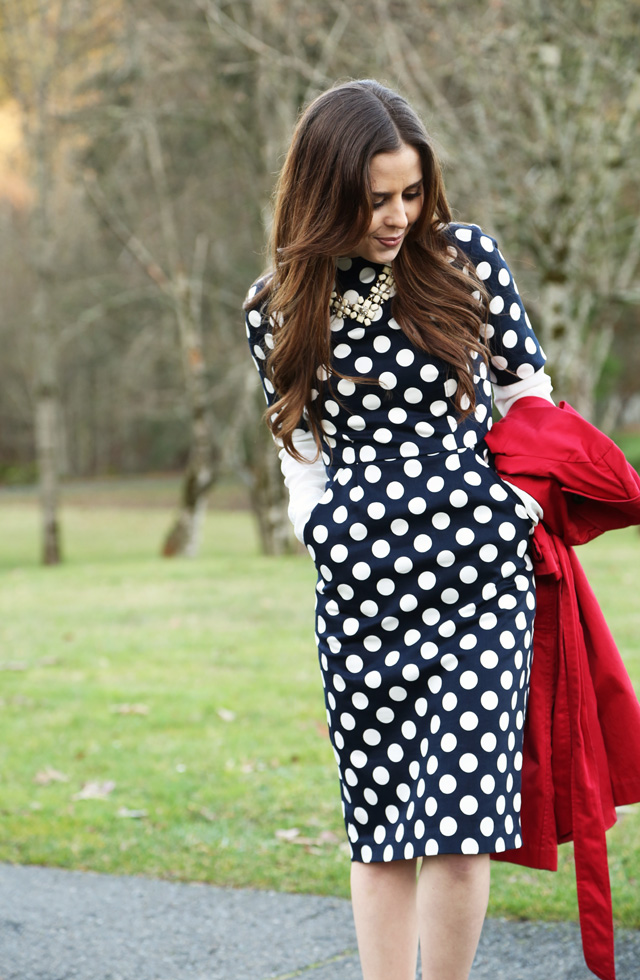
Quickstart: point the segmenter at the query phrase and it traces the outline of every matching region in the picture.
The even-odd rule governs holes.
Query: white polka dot
[[[434,434],[435,430],[433,426],[429,423],[423,420],[422,420],[415,424],[415,430],[417,434],[423,438],[430,438]]]
[[[396,354],[396,360],[399,365],[403,367],[407,367],[411,365],[415,359],[415,355],[413,351],[405,347]]]
[[[386,492],[387,496],[391,499],[397,500],[401,498],[404,494],[404,486],[398,481],[391,481],[386,488]]]
[[[482,561],[490,563],[490,562],[494,562],[498,555],[498,550],[496,546],[492,544],[485,544],[479,550],[479,556]]]
[[[516,529],[514,525],[510,522],[502,522],[498,528],[498,533],[503,540],[510,541],[516,536]]]
[[[391,523],[390,527],[393,534],[399,536],[406,534],[409,529],[409,523],[405,520],[401,518],[395,518]]]
[[[522,312],[520,305],[516,302],[513,302],[510,307],[509,312],[510,316],[514,321],[518,321],[520,319]]]
[[[346,730],[350,731],[356,728],[356,723],[355,718],[351,714],[347,712],[343,712],[340,716],[340,723],[342,727]]]
[[[389,696],[392,700],[400,702],[407,698],[407,693],[405,689],[401,687],[397,686],[393,686],[389,691]]]
[[[478,276],[481,280],[485,280],[489,278],[492,272],[490,263],[486,261],[481,261],[476,267],[476,272]]]
[[[498,695],[493,691],[485,691],[482,695],[480,700],[483,707],[487,710],[495,710],[499,703]]]
[[[388,862],[392,861],[394,856],[393,846],[390,844],[385,847],[383,854],[383,861]]]
[[[449,774],[444,774],[439,781],[439,787],[441,792],[448,795],[454,792],[457,786],[456,778]]]
[[[344,562],[348,557],[348,550],[345,546],[341,544],[337,544],[332,547],[331,552],[331,556],[334,561],[340,563]]]
[[[361,541],[365,539],[367,535],[367,529],[365,525],[359,522],[352,525],[349,529],[349,534],[351,538],[357,541]]]
[[[482,736],[480,744],[484,751],[490,752],[494,751],[497,745],[497,739],[496,735],[492,732],[488,732]]]
[[[447,403],[443,400],[437,400],[432,402],[430,406],[430,411],[434,416],[439,417],[443,415],[447,412]]]
[[[316,526],[312,531],[312,535],[315,540],[319,543],[323,543],[327,540],[328,536],[328,528],[324,525],[321,524]]]
[[[457,832],[457,821],[452,817],[445,817],[440,822],[440,831],[443,836],[451,837]]]
[[[355,368],[358,374],[365,375],[369,374],[372,370],[373,364],[372,360],[368,357],[361,356],[357,358],[354,363]]]
[[[352,429],[356,431],[362,431],[365,427],[365,420],[361,416],[355,415],[351,415],[347,420],[347,425]]]
[[[455,560],[455,555],[450,550],[444,550],[438,554],[436,560],[438,564],[442,567],[449,567],[454,564]]]
[[[459,573],[459,577],[462,582],[466,584],[471,584],[477,580],[478,576],[478,570],[471,566],[464,566]]]
[[[472,228],[458,228],[455,232],[455,236],[458,240],[462,241],[467,242],[471,241],[472,237]]]
[[[511,282],[511,278],[508,268],[504,267],[499,270],[498,279],[501,285],[506,286]]]
[[[374,670],[367,673],[364,678],[365,683],[369,688],[374,689],[379,688],[382,683],[382,677],[379,671]]]
[[[358,562],[353,566],[352,573],[355,578],[361,581],[367,580],[371,574],[371,567],[365,562]]]
[[[391,723],[394,719],[395,715],[392,709],[387,707],[382,707],[377,710],[376,715],[377,719],[381,722],[386,724]]]
[[[439,530],[443,530],[447,528],[451,522],[449,515],[445,512],[439,512],[434,514],[432,518],[432,523],[435,528]]]
[[[455,670],[458,665],[458,658],[454,654],[448,653],[443,656],[441,661],[441,665],[445,670],[450,671]]]
[[[369,728],[363,732],[363,741],[370,746],[374,746],[379,744],[381,740],[381,735],[377,730]]]
[[[410,663],[406,664],[402,671],[402,675],[405,680],[409,682],[413,682],[419,679],[420,674],[420,670],[417,664]]]
[[[448,752],[454,751],[457,745],[457,741],[456,736],[452,733],[448,732],[442,735],[440,744],[443,751]]]
[[[411,387],[406,389],[404,393],[404,399],[407,403],[412,404],[417,404],[423,399],[423,395],[419,388]],[[446,411],[446,405],[445,408]]]
[[[347,670],[351,673],[358,673],[363,669],[364,663],[361,657],[356,654],[351,654],[346,658],[345,665]],[[357,624],[357,620],[350,621]],[[356,632],[358,627],[356,624]]]
[[[472,690],[478,685],[478,675],[473,670],[466,670],[461,675],[459,679],[460,686],[466,690]]]
[[[373,556],[379,559],[384,559],[390,552],[390,546],[387,540],[379,539],[372,544],[371,549]]]
[[[478,763],[477,757],[471,753],[464,753],[459,760],[459,766],[464,772],[469,773],[473,772],[477,769]]]
[[[418,516],[424,513],[427,507],[427,503],[425,499],[421,497],[414,497],[409,501],[407,506],[410,512],[415,515]]]
[[[383,503],[379,502],[373,502],[367,506],[367,511],[370,517],[375,520],[381,519],[385,513],[385,507]]]
[[[391,431],[386,428],[382,427],[377,429],[373,432],[373,439],[382,444],[387,444],[391,441],[393,437]]]
[[[371,394],[366,394],[362,400],[362,404],[365,409],[375,411],[380,407],[381,403],[380,399],[377,395]]]
[[[334,348],[333,353],[336,358],[341,359],[348,356],[351,352],[351,347],[345,343],[340,343]]]
[[[490,522],[492,518],[492,511],[487,505],[480,505],[474,509],[473,516],[478,523],[485,524]]]
[[[399,620],[395,617],[387,616],[383,618],[381,624],[382,628],[387,631],[392,631],[396,629],[399,624]]]
[[[386,371],[380,374],[378,379],[381,387],[385,390],[392,390],[397,384],[397,378],[392,372]]]
[[[480,830],[482,834],[486,837],[490,837],[493,833],[494,829],[494,822],[492,818],[487,816],[481,821],[480,826]]]
[[[372,776],[375,782],[379,785],[385,785],[389,783],[390,777],[389,771],[385,767],[381,766],[378,766],[373,769]]]
[[[405,463],[403,468],[406,475],[411,478],[415,478],[421,475],[422,471],[422,464],[417,460],[413,459],[409,459]]]
[[[395,584],[392,579],[384,578],[379,580],[376,586],[378,592],[382,595],[388,596],[392,594],[395,590]]]
[[[366,766],[368,759],[367,755],[361,750],[354,750],[350,755],[350,759],[353,765],[357,768],[363,768]]]
[[[453,692],[447,692],[443,697],[442,702],[442,706],[443,710],[448,711],[453,711],[457,706],[457,695]]]
[[[428,383],[432,383],[438,378],[439,372],[436,366],[432,363],[428,363],[423,365],[420,371],[420,375],[423,380]]]
[[[389,421],[396,425],[400,425],[405,422],[407,418],[407,414],[405,410],[399,407],[396,407],[391,409],[388,413]]]
[[[374,338],[373,345],[374,349],[379,353],[386,353],[389,349],[391,345],[391,341],[388,337],[383,335],[380,335]]]
[[[460,716],[459,723],[461,728],[466,731],[474,731],[478,724],[478,717],[473,711],[466,711]]]
[[[459,489],[455,489],[450,495],[449,500],[452,506],[458,508],[464,507],[468,501],[468,496],[465,491]]]
[[[460,810],[467,815],[472,815],[476,813],[478,809],[478,801],[473,795],[464,795],[459,803]]]
[[[405,574],[411,571],[413,567],[413,563],[409,557],[405,556],[401,556],[395,560],[394,565],[395,570],[400,574]]]
[[[425,659],[431,659],[438,655],[439,651],[437,645],[430,641],[428,641],[421,645],[421,656]]]
[[[461,546],[469,546],[475,539],[474,532],[468,528],[461,528],[456,533],[456,542]]]

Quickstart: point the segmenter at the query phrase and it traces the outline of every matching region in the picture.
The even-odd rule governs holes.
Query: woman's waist
[[[463,432],[449,432],[443,437],[423,439],[419,442],[408,438],[391,440],[384,444],[372,441],[354,441],[344,442],[332,439],[327,466],[329,471],[347,466],[351,467],[360,465],[404,463],[411,459],[420,459],[426,457],[437,457],[463,453],[471,450],[477,453],[482,453],[484,449],[483,434],[474,429],[468,429]]]

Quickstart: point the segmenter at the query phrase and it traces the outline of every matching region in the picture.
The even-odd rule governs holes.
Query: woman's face
[[[371,160],[370,175],[373,198],[373,212],[370,226],[351,257],[357,256],[376,263],[390,264],[397,255],[409,230],[421,213],[423,202],[423,176],[420,156],[415,148],[404,144],[398,151],[378,153]]]

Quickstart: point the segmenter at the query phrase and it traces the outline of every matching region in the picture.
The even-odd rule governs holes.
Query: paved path
[[[0,865],[0,980],[295,980],[361,980],[349,903],[340,899],[259,892],[40,868]],[[471,980],[594,980],[583,964],[578,931],[572,924],[515,923],[489,919],[485,926]],[[640,932],[623,932],[617,936],[618,980],[640,980]]]

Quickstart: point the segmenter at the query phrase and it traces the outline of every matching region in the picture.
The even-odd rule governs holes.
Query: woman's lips
[[[401,236],[383,238],[379,237],[377,239],[383,246],[387,248],[391,248],[395,247],[401,243],[403,239],[403,235],[399,235]]]

